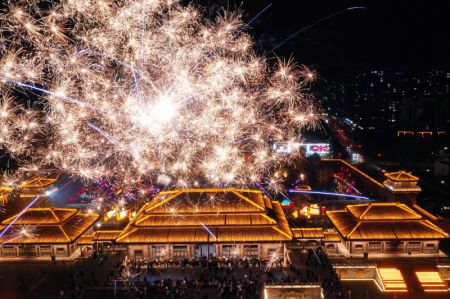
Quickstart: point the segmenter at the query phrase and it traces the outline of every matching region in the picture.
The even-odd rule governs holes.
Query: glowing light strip
[[[0,237],[2,237],[11,227],[30,207],[40,199],[40,196],[36,196],[19,214],[16,217],[0,234]]]
[[[18,239],[22,238],[22,236],[18,236],[16,237],[11,239],[4,242],[0,244],[0,247],[4,247],[2,246],[8,243],[12,242]]]
[[[216,241],[218,240],[216,236],[214,234],[207,226],[202,223],[200,223],[202,226],[214,239]]]
[[[385,292],[385,291],[376,280],[377,279],[369,278],[340,278],[341,281],[373,281],[374,283],[378,288],[381,292]]]
[[[349,167],[350,168],[363,176],[368,179],[375,184],[384,189],[385,187],[384,185],[373,178],[346,161],[341,159],[322,159],[322,161],[340,162],[341,163]]]
[[[299,190],[295,190],[291,189],[290,191],[289,189],[289,193],[295,193],[310,194],[327,195],[341,197],[347,197],[361,199],[370,200],[370,198],[369,197],[356,195],[340,193],[327,192],[321,191],[317,191]]]

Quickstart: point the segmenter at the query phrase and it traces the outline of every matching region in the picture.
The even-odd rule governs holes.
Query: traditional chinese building
[[[4,258],[21,257],[68,257],[72,255],[77,248],[77,242],[81,235],[87,231],[100,217],[98,214],[85,214],[79,213],[76,209],[60,208],[30,208],[21,215],[17,214],[3,221],[0,227],[1,236],[0,239],[0,256]]]
[[[45,191],[51,191],[52,187],[52,185],[58,180],[53,178],[48,178],[36,177],[32,179],[21,184],[21,188],[19,197],[25,199],[29,198],[33,198],[37,196],[43,197],[47,197],[49,193]]]
[[[392,195],[389,197],[388,201],[402,201],[408,203],[415,204],[418,195],[421,191],[421,187],[417,185],[419,178],[405,171],[401,170],[396,172],[385,173],[386,180],[382,184],[387,187],[387,188]]]
[[[267,257],[275,252],[282,257],[285,253],[284,242],[292,240],[292,234],[279,202],[272,201],[259,191],[253,190],[231,189],[188,189],[162,192],[151,201],[143,206],[136,216],[116,239],[116,243],[128,245],[128,250],[130,258],[186,258],[206,256],[228,257],[237,256],[258,257],[263,258]]]
[[[379,253],[420,253],[437,254],[439,251],[439,243],[441,239],[449,238],[448,234],[434,224],[436,217],[428,213],[416,205],[410,207],[402,203],[372,203],[368,204],[347,205],[345,210],[331,211],[325,212],[340,235],[342,243],[350,254]]]

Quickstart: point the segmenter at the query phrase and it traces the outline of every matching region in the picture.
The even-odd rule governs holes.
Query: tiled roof
[[[78,239],[82,234],[98,220],[100,216],[97,214],[84,214],[80,213],[75,209],[49,208],[30,208],[19,217],[15,215],[3,221],[0,227],[0,232],[12,223],[10,228],[0,239],[0,243],[15,244],[36,244],[59,243],[72,243]],[[20,228],[23,225],[35,226],[37,237],[22,237],[18,238],[14,235],[14,231]],[[13,222],[16,218],[17,220]]]
[[[9,224],[14,221],[16,225],[26,224],[27,225],[36,225],[41,224],[45,225],[52,224],[59,224],[79,212],[75,209],[65,208],[29,208],[17,219],[17,215],[8,218],[3,221],[2,224]]]
[[[320,239],[324,238],[324,235],[323,228],[319,227],[321,228],[292,228],[292,232],[294,236],[294,238],[301,239]]]
[[[393,204],[391,203],[374,203],[370,204],[366,204],[348,205],[347,210],[360,220],[378,220],[382,219],[387,220],[404,219],[402,220],[413,219],[420,219],[423,217],[415,211],[404,204],[398,203]]]
[[[22,188],[40,188],[49,186],[57,181],[57,179],[52,178],[48,178],[36,177],[32,179],[21,184]]]
[[[402,170],[395,172],[385,173],[384,175],[391,180],[396,181],[419,181],[419,178],[403,170]]]
[[[149,203],[143,206],[135,218],[124,230],[116,240],[120,243],[157,243],[210,242],[268,241],[280,241],[289,240],[293,237],[281,206],[278,202],[272,202],[259,191],[255,190],[233,189],[187,189],[162,192]]]
[[[412,208],[400,203],[384,203],[381,204],[348,205],[345,210],[335,211],[327,211],[326,214],[344,239],[351,240],[360,240],[383,239],[389,240],[394,239],[438,239],[449,238],[448,234],[442,230],[421,214]]]

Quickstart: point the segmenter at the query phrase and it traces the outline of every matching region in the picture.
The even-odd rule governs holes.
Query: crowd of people
[[[214,293],[213,297],[228,298],[260,298],[260,292],[262,283],[269,281],[277,281],[272,272],[265,272],[266,264],[270,261],[256,258],[229,258],[201,257],[203,258],[181,259],[135,260],[122,263],[119,269],[119,274],[122,278],[125,273],[144,273],[133,284],[129,284],[131,291],[137,292],[139,298],[190,298],[207,296]],[[157,277],[162,268],[180,268],[185,273],[192,274],[194,270],[196,273],[195,278],[173,279],[167,279],[151,280],[146,277]]]
[[[223,257],[196,257],[194,258],[172,258],[174,259],[166,258],[142,259],[135,259],[131,262],[133,267],[137,269],[145,269],[149,270],[159,268],[199,268],[218,269],[227,268],[232,269],[241,268],[246,269],[253,268],[263,270],[270,261],[270,259],[265,259],[246,257],[241,258],[237,257],[229,257],[231,258]],[[278,260],[276,262],[276,266],[281,266]]]
[[[307,263],[313,266],[312,267],[308,267],[309,271],[310,278],[320,282],[325,296],[325,298],[330,298],[341,299],[345,298],[344,292],[338,276],[328,257],[320,246],[315,250],[309,250]]]
[[[321,283],[326,298],[345,298],[337,275],[324,251],[319,247],[315,250],[310,250],[301,270],[293,265],[283,269],[279,260],[254,258],[217,258],[213,257],[168,259],[138,259],[130,260],[126,258],[121,260],[112,258],[108,264],[108,254],[101,252],[94,252],[86,263],[90,271],[86,271],[83,265],[76,270],[71,280],[73,282],[61,298],[71,298],[66,294],[76,294],[83,288],[88,287],[92,289],[101,286],[107,288],[115,287],[120,294],[117,298],[130,298],[134,299],[157,298],[261,298],[262,284],[267,283],[284,284]],[[105,276],[95,274],[100,272],[104,272]],[[169,273],[176,273],[176,275],[166,275]],[[275,263],[269,267],[268,263]]]
[[[136,298],[218,298],[260,298],[261,281],[256,277],[248,277],[242,278],[218,276],[208,277],[201,277],[197,279],[188,279],[186,278],[182,280],[168,279],[157,280],[152,282],[148,281],[144,275],[143,280],[139,279],[130,290],[136,292]]]

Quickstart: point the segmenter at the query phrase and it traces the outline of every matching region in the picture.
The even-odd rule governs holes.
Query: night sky
[[[450,1],[377,1],[293,0],[259,0],[235,1],[231,0],[221,1],[199,1],[211,9],[223,5],[230,8],[241,8],[244,12],[244,17],[247,22],[271,2],[273,6],[251,24],[250,34],[255,37],[257,51],[268,52],[294,32],[313,23],[322,18],[350,7],[361,6],[368,8],[363,10],[352,10],[341,13],[301,33],[275,51],[277,55],[286,57],[293,56],[297,62],[315,67],[321,75],[338,76],[343,72],[356,71],[374,68],[382,68],[411,71],[427,70],[435,67],[448,69],[450,62]]]

